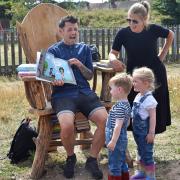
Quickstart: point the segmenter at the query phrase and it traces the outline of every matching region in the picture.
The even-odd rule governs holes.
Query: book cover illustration
[[[54,55],[45,51],[42,51],[40,54],[38,51],[37,56],[37,70],[36,79],[43,80],[41,81],[51,82],[55,80],[63,80],[65,84],[66,83],[76,84],[76,81],[71,67],[66,60],[61,59],[59,58],[55,58]]]

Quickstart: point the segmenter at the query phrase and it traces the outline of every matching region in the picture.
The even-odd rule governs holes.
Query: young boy
[[[116,104],[113,106],[109,112],[108,118],[106,124],[106,143],[108,150],[108,165],[109,169],[108,180],[129,180],[129,176],[128,167],[125,161],[127,145],[128,140],[127,139],[127,130],[128,122],[130,118],[131,114],[131,110],[130,105],[127,99],[127,97],[132,87],[132,77],[124,73],[121,73],[111,78],[109,82],[109,85],[111,89],[110,92],[112,96],[112,98],[116,100]]]

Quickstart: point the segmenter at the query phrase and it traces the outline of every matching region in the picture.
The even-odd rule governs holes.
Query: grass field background
[[[28,160],[24,162],[17,165],[12,165],[6,157],[10,146],[10,143],[13,137],[15,132],[23,118],[29,116],[31,117],[33,121],[32,123],[35,125],[37,124],[36,118],[28,113],[29,105],[25,97],[23,84],[18,78],[14,77],[9,78],[5,77],[0,77],[0,179],[24,179],[20,177],[29,172],[31,167],[33,156]],[[180,162],[180,90],[179,92],[180,84],[180,80],[179,76],[180,68],[180,64],[172,64],[170,65],[166,65],[167,68],[171,107],[172,117],[172,125],[168,127],[166,132],[162,134],[157,135],[155,145],[155,159],[157,166],[157,180],[174,180],[175,178],[180,179],[180,175],[178,169]],[[66,155],[62,149],[61,155],[59,157],[57,153],[53,154],[51,160],[53,159],[52,164],[56,165],[59,164],[63,164],[65,158],[62,154]],[[134,142],[131,133],[129,133],[129,149],[133,157],[135,157],[136,151]],[[106,155],[106,151],[104,148],[100,154],[105,157]],[[81,166],[81,161],[79,163]]]

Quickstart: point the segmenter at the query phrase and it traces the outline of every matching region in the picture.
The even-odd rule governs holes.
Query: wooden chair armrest
[[[39,81],[37,80],[36,80],[36,76],[24,76],[26,77],[21,77],[22,81]]]
[[[101,87],[100,98],[102,101],[109,102],[111,101],[111,96],[109,87],[108,83],[111,77],[115,75],[115,73],[113,69],[113,68],[110,67],[109,68],[107,63],[102,64],[102,67],[100,62],[98,66],[98,63],[94,63],[93,65],[94,69],[94,74],[93,85],[93,89],[95,92],[97,85],[97,73],[98,75],[97,71],[99,71],[101,74],[102,78]]]
[[[107,73],[113,73],[114,72],[113,68],[109,67],[101,66],[95,65],[94,68],[95,70]]]
[[[21,77],[21,78],[24,83],[26,97],[31,107],[37,109],[35,108],[39,109],[43,110],[46,106],[46,98],[44,92],[44,88],[42,82],[38,80],[36,80],[36,76],[24,76],[26,77]]]

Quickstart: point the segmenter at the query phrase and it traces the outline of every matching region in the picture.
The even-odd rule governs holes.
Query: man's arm
[[[76,65],[79,69],[84,77],[88,80],[91,80],[93,76],[93,72],[89,69],[77,59],[75,58],[71,58],[73,59],[68,60],[69,64],[72,65]]]

